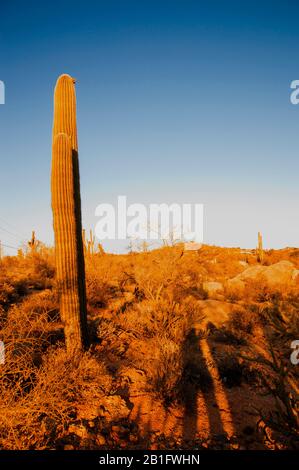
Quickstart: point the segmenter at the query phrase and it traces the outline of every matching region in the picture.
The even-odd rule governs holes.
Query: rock
[[[137,435],[131,434],[130,433],[129,440],[131,443],[138,443],[139,439]]]
[[[122,426],[116,425],[112,425],[111,430],[114,432],[119,433],[123,431],[124,429],[124,427]]]
[[[203,283],[203,289],[208,292],[209,296],[217,293],[223,291],[223,284],[219,282],[212,281],[208,281]]]
[[[227,287],[228,287],[231,294],[233,293],[237,293],[242,292],[244,291],[246,286],[244,281],[240,279],[237,277],[230,279],[227,282]]]
[[[115,420],[115,421],[127,418],[130,412],[129,408],[127,406],[125,401],[121,397],[117,395],[112,395],[114,396],[109,396],[105,397],[101,400],[101,404],[99,408],[98,415],[109,418],[111,421]]]
[[[253,280],[258,280],[258,278],[264,278],[270,287],[274,287],[280,285],[285,285],[293,282],[293,281],[297,276],[296,270],[294,266],[291,262],[287,261],[281,261],[269,266],[258,265],[252,266],[246,269],[241,273],[228,281],[228,286],[235,288],[244,289],[246,285],[246,281]]]
[[[104,436],[100,434],[98,435],[97,435],[96,439],[96,443],[100,446],[102,446],[106,444],[106,440]]]
[[[204,316],[203,320],[197,323],[195,323],[194,327],[195,331],[199,331],[206,328],[210,322],[212,324],[217,328],[221,327],[224,323],[228,321],[230,318],[231,313],[237,309],[240,310],[240,306],[236,306],[236,305],[229,302],[225,302],[212,299],[206,300],[200,300],[197,305],[201,308],[201,312]]]
[[[135,297],[133,293],[128,291],[129,292],[124,292],[125,301],[129,303],[129,302],[133,302],[135,299]]]
[[[240,265],[244,267],[248,267],[248,263],[245,261],[241,261],[243,260],[239,261],[239,265]]]
[[[202,248],[202,244],[191,241],[192,242],[185,242],[184,245],[184,251],[197,251],[201,249]]]
[[[82,425],[71,424],[68,429],[68,431],[70,434],[74,434],[82,439],[86,439],[90,438],[90,434],[89,432],[84,425],[80,424]]]
[[[64,444],[64,450],[67,450],[65,451],[70,450],[74,450],[74,446],[70,444],[66,444],[65,446]]]

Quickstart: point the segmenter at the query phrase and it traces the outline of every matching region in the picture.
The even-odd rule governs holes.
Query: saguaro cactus
[[[257,259],[259,263],[263,263],[264,257],[263,245],[262,236],[261,232],[258,232],[258,245],[256,250],[257,252]]]
[[[98,243],[98,252],[101,256],[105,254],[104,248],[103,247],[101,243]]]
[[[51,185],[53,220],[55,239],[55,250],[57,283],[60,299],[60,312],[64,327],[67,351],[72,354],[82,350],[88,346],[88,338],[86,304],[85,272],[82,237],[81,206],[77,139],[76,118],[76,101],[74,81],[69,75],[61,75],[57,82],[54,95],[54,111],[52,165]]]
[[[88,242],[88,254],[89,254],[93,255],[94,253],[95,238],[91,229],[90,230],[90,238]]]
[[[31,253],[34,253],[35,252],[37,247],[37,243],[35,235],[35,231],[32,231],[32,234],[31,239],[32,240],[28,241],[28,245],[31,251]]]

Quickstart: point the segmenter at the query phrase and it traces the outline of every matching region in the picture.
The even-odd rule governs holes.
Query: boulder
[[[239,265],[245,268],[248,267],[248,263],[245,261],[240,260],[239,263]]]
[[[202,300],[198,301],[198,304],[201,308],[201,312],[204,317],[204,319],[194,324],[194,328],[196,332],[200,332],[200,330],[205,329],[209,323],[213,325],[218,328],[228,321],[233,311],[240,310],[241,306],[228,302],[211,299],[206,300]]]
[[[68,432],[71,434],[75,434],[77,436],[82,439],[89,439],[91,436],[87,428],[82,424],[70,424],[68,428]]]
[[[209,296],[217,293],[223,291],[223,284],[219,282],[213,281],[208,281],[203,283],[203,288],[207,293],[208,291]]]
[[[241,289],[246,287],[246,281],[251,280],[258,280],[258,278],[264,278],[270,287],[274,287],[280,285],[284,285],[292,283],[297,276],[297,271],[292,263],[288,261],[281,261],[269,266],[258,265],[252,266],[246,269],[241,273],[228,281],[228,286]]]
[[[112,421],[122,419],[126,419],[130,413],[130,411],[128,408],[124,399],[117,395],[113,395],[111,396],[103,397],[99,410],[98,415],[106,418]]]

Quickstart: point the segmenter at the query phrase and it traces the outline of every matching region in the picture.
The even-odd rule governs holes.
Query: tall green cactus
[[[74,81],[69,75],[61,75],[57,82],[54,95],[54,112],[51,185],[53,220],[55,239],[56,272],[60,303],[60,312],[64,328],[67,351],[72,354],[85,349],[88,345],[84,256],[83,253],[80,188],[76,120],[76,101]]]

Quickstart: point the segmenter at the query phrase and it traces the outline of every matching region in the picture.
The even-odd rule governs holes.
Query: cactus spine
[[[61,75],[57,82],[54,95],[54,112],[51,183],[53,220],[55,239],[56,272],[60,303],[60,312],[64,328],[67,351],[72,354],[84,350],[88,345],[87,317],[86,306],[85,273],[82,237],[81,206],[76,119],[76,101],[74,81],[69,75]]]
[[[257,260],[259,263],[263,263],[264,257],[263,245],[262,236],[261,232],[258,232],[258,245],[256,250],[257,252]]]

